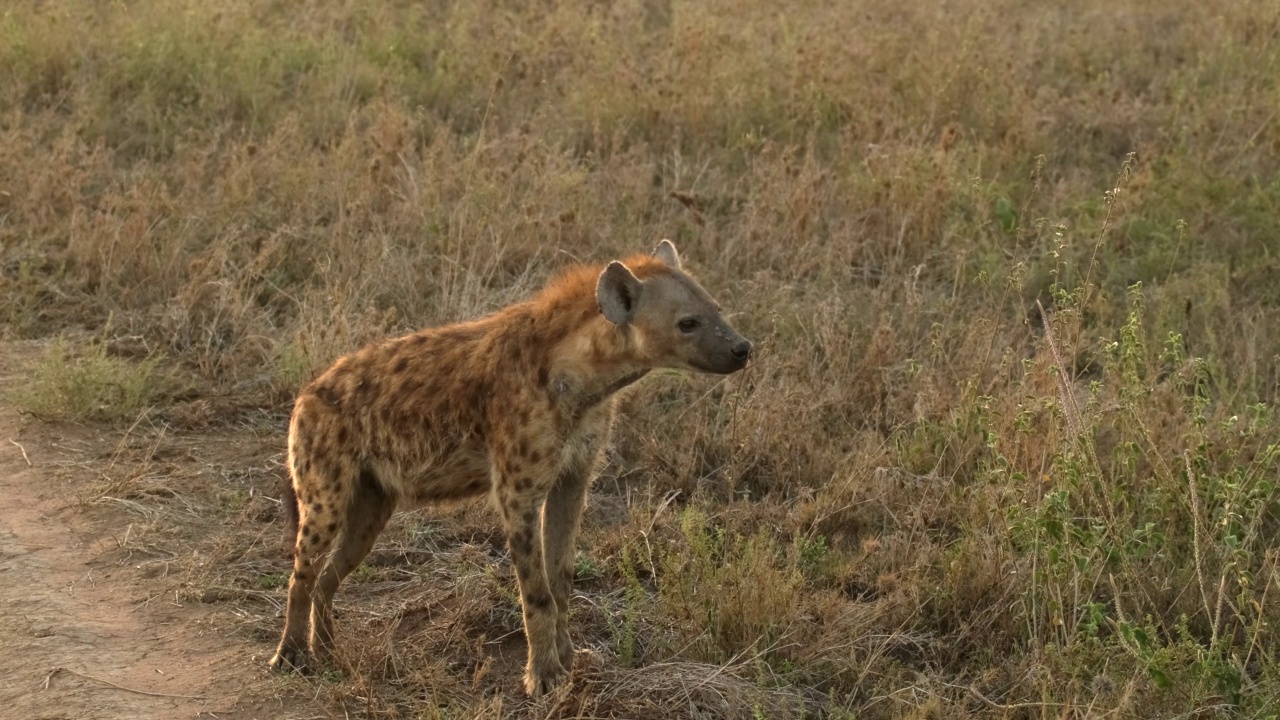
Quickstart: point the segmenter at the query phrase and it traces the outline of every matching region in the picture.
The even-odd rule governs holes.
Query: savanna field
[[[340,668],[311,678],[273,678],[280,691],[322,696],[351,717],[386,718],[1263,718],[1280,716],[1280,420],[1280,6],[1273,0],[1040,3],[1027,0],[684,1],[390,2],[52,0],[6,3],[0,17],[0,303],[5,341],[39,341],[24,383],[6,399],[32,427],[89,427],[111,438],[150,432],[130,472],[123,453],[103,472],[98,494],[128,500],[148,515],[146,547],[169,549],[186,598],[209,606],[225,636],[269,656],[279,635],[287,572],[280,505],[257,490],[278,488],[293,394],[333,360],[372,339],[481,315],[528,296],[560,267],[647,251],[666,236],[757,351],[751,368],[730,377],[656,373],[627,395],[579,542],[572,636],[598,658],[557,695],[529,702],[517,687],[525,650],[514,578],[496,515],[481,505],[401,513],[337,596]],[[214,443],[221,481],[185,483],[155,463],[162,443]]]

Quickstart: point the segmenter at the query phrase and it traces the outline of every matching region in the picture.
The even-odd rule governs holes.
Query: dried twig
[[[1045,337],[1058,370],[1056,379],[1058,384],[1064,414],[1066,418],[1073,446],[1079,446],[1081,435],[1083,428],[1078,407],[1070,384],[1069,369],[1064,360],[1055,336],[1051,321],[1042,304],[1037,299],[1037,306],[1040,312],[1045,332]]]
[[[82,673],[63,667],[55,667],[50,670],[44,681],[42,689],[48,690],[52,677],[60,672],[64,672],[125,691],[137,694],[155,697],[178,698],[183,699],[204,700],[205,696],[197,696],[151,692],[127,687],[107,680]]]
[[[967,689],[971,696],[993,709],[1004,711],[1033,708],[1043,709],[1062,707],[1057,703],[1050,703],[1038,701],[1014,703],[1010,704],[1000,703],[989,698],[984,695],[970,684]],[[946,683],[954,687],[959,687],[948,683]]]
[[[1197,478],[1191,464],[1189,455],[1184,451],[1183,458],[1187,476],[1189,498],[1193,516],[1193,558],[1197,584],[1205,610],[1207,619],[1214,623],[1212,630],[1212,642],[1216,644],[1218,628],[1217,621],[1211,607],[1205,587],[1205,580],[1202,567],[1202,558],[1201,547],[1203,540],[1202,534],[1201,505],[1198,493]]]
[[[23,446],[15,441],[9,438],[9,442],[19,448],[22,454],[24,460],[30,468],[32,464]]]

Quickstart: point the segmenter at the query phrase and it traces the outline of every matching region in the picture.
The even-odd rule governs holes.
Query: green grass
[[[157,369],[163,358],[153,357],[137,362],[109,355],[103,344],[90,344],[77,353],[66,342],[60,341],[50,346],[32,365],[28,381],[20,384],[12,399],[18,408],[43,420],[90,420],[112,422],[134,421],[146,409],[163,396],[165,385],[163,376]]]
[[[663,372],[626,403],[599,498],[628,505],[620,517],[586,526],[574,626],[630,677],[723,662],[741,697],[708,679],[671,687],[715,687],[741,716],[936,717],[1275,715],[1280,675],[1271,628],[1276,624],[1280,349],[1276,238],[1280,237],[1280,95],[1275,3],[1097,2],[1055,8],[1025,1],[770,3],[748,0],[511,4],[337,2],[318,7],[236,1],[98,4],[61,0],[5,10],[0,24],[0,308],[8,337],[49,337],[89,330],[137,334],[167,358],[136,363],[63,343],[38,363],[23,407],[43,416],[125,421],[157,401],[152,378],[165,367],[199,378],[204,392],[281,413],[295,389],[340,354],[389,333],[477,316],[524,296],[569,259],[605,260],[670,238],[760,351],[754,368],[725,382]],[[484,689],[430,655],[395,656],[372,644],[355,680],[369,717],[431,715],[440,709],[402,679],[421,671],[464,717],[488,707]],[[688,713],[686,697],[599,679],[560,717]],[[446,650],[483,662],[485,622],[510,623],[511,584],[495,569]],[[389,621],[370,615],[352,636],[390,634]]]

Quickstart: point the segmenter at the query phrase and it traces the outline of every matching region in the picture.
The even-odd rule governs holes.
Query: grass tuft
[[[11,399],[19,409],[46,420],[88,420],[110,422],[132,421],[165,394],[164,376],[158,369],[163,358],[155,356],[136,361],[110,355],[102,343],[89,344],[77,352],[64,340],[52,344],[29,369],[29,381],[21,384]]]

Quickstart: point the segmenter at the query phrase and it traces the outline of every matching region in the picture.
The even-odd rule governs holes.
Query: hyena
[[[725,321],[716,302],[682,267],[674,245],[664,239],[654,251],[600,267],[577,266],[566,271],[531,299],[475,321],[435,328],[371,345],[341,359],[302,390],[295,403],[288,436],[289,485],[284,504],[290,515],[294,560],[282,640],[270,663],[273,668],[306,670],[310,654],[322,658],[333,646],[332,598],[341,581],[362,562],[395,509],[489,494],[499,511],[517,577],[528,649],[524,686],[532,696],[547,692],[565,675],[574,651],[567,626],[576,536],[588,488],[609,437],[617,393],[656,368],[681,368],[726,375],[746,367],[753,346]]]

